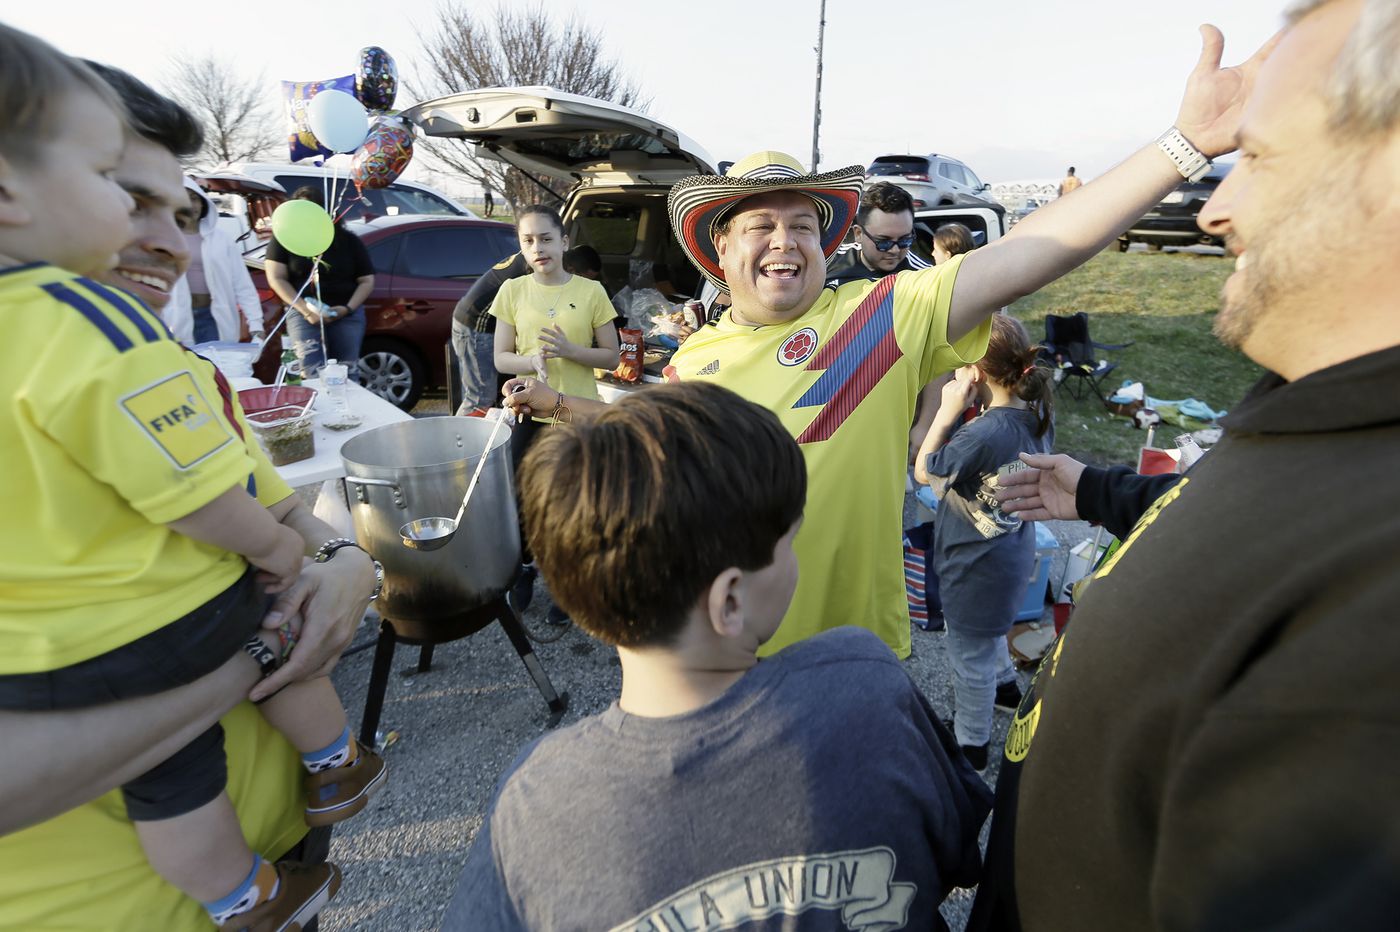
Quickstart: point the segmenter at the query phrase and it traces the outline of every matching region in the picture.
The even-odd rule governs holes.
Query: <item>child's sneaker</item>
[[[350,764],[308,775],[304,780],[308,798],[304,817],[307,825],[314,828],[333,824],[353,816],[363,809],[371,796],[383,786],[387,776],[386,764],[377,753],[361,745],[358,757]]]
[[[978,746],[960,745],[961,750],[975,771],[980,774],[985,771],[988,763],[989,743]]]
[[[994,703],[994,708],[1015,712],[1019,709],[1023,695],[1018,683],[1014,681],[997,685]]]
[[[338,891],[341,884],[341,871],[332,863],[306,864],[295,862],[280,862],[275,865],[278,878],[277,892],[273,897],[249,910],[231,918],[219,926],[219,932],[287,932],[298,930],[311,921]]]

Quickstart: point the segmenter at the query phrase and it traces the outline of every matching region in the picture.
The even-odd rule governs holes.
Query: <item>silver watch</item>
[[[1172,161],[1182,176],[1189,181],[1196,182],[1206,175],[1212,166],[1212,162],[1182,135],[1174,125],[1159,136],[1156,141],[1157,145]]]
[[[324,563],[329,561],[336,551],[345,547],[353,547],[360,550],[370,557],[375,575],[375,585],[368,601],[374,602],[381,595],[384,583],[384,573],[382,564],[377,560],[355,541],[345,538],[333,538],[321,543],[312,560],[317,563]]]

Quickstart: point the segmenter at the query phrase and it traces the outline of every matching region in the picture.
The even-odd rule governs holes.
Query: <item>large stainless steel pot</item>
[[[417,518],[454,515],[491,431],[492,423],[480,418],[436,417],[406,421],[373,429],[344,443],[341,451],[356,538],[385,566],[385,585],[376,609],[407,639],[448,640],[468,634],[491,619],[476,610],[505,592],[519,571],[521,552],[508,433],[499,434],[458,532],[443,548],[433,551],[414,551],[402,545],[400,526]]]

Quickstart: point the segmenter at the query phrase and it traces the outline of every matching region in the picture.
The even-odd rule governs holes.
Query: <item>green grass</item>
[[[1033,340],[1043,339],[1045,315],[1088,312],[1092,337],[1103,344],[1136,341],[1130,348],[1101,355],[1119,364],[1105,381],[1105,388],[1116,388],[1125,378],[1143,381],[1148,396],[1166,399],[1193,397],[1218,410],[1232,408],[1260,375],[1261,369],[1238,352],[1223,347],[1211,333],[1221,288],[1234,266],[1229,258],[1185,252],[1119,253],[1114,248],[1095,257],[1081,268],[1011,306],[1011,313],[1024,323]],[[1065,391],[1055,392],[1057,449],[1094,464],[1135,463],[1145,435],[1126,418],[1112,416],[1092,394],[1077,402]],[[1163,424],[1157,444],[1169,443],[1177,428]]]

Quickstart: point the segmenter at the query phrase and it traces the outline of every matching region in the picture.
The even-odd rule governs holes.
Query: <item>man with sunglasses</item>
[[[829,264],[827,276],[827,287],[837,287],[848,282],[860,280],[876,280],[903,270],[927,268],[931,265],[910,251],[914,239],[914,211],[911,195],[891,183],[881,182],[867,187],[862,195],[853,226],[854,242],[840,248]]]

